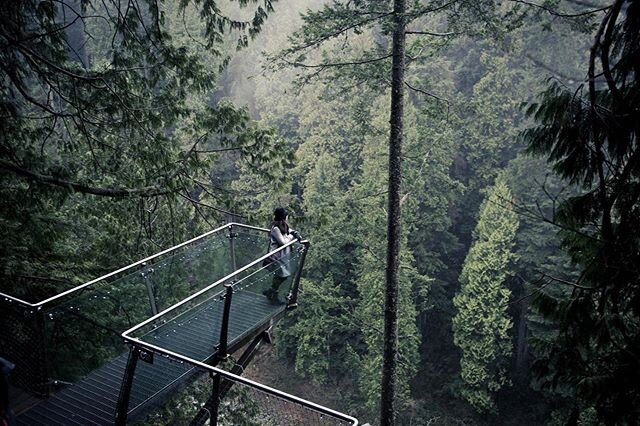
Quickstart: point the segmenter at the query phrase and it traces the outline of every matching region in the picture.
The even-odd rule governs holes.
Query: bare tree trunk
[[[401,227],[400,208],[401,162],[401,152],[403,137],[403,103],[404,81],[405,19],[406,0],[394,0],[394,17],[392,85],[390,121],[388,207],[388,222],[387,235],[388,239],[384,323],[384,340],[383,367],[381,385],[381,426],[391,426],[395,424],[395,401],[397,374],[398,340],[398,278],[400,247],[400,231]]]

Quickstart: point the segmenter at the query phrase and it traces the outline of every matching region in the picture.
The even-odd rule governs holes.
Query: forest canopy
[[[272,10],[271,3],[243,2],[227,11],[237,18],[229,17],[212,2],[188,2],[161,4],[153,1],[137,2],[39,1],[9,2],[3,9],[0,23],[2,84],[0,105],[3,133],[0,139],[3,224],[2,280],[19,292],[41,291],[60,281],[82,279],[131,260],[123,253],[139,254],[185,238],[185,228],[199,229],[197,223],[217,223],[231,195],[228,187],[232,169],[216,166],[222,158],[236,159],[264,179],[274,178],[291,158],[280,154],[285,145],[271,130],[252,121],[247,110],[216,97],[217,79],[235,45],[246,46]],[[68,254],[78,254],[79,264],[67,264]],[[88,276],[83,274],[84,268],[94,269]],[[139,230],[130,235],[128,227]],[[168,224],[169,232],[162,230]]]
[[[0,291],[36,300],[235,218],[265,227],[275,206],[288,206],[292,225],[313,242],[304,270],[300,307],[279,323],[274,345],[294,379],[323,388],[329,400],[367,422],[377,424],[381,406],[385,308],[388,215],[397,220],[397,360],[394,416],[399,424],[466,424],[633,425],[640,422],[640,166],[638,144],[640,116],[640,3],[631,0],[485,1],[387,1],[212,0],[152,1],[26,0],[4,4],[0,22],[0,239]],[[388,164],[392,114],[394,41],[403,38],[401,156],[397,173]],[[390,208],[390,176],[402,174],[398,195],[399,215]],[[407,3],[399,20],[398,3]]]

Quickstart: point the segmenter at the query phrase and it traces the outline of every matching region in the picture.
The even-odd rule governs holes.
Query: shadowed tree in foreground
[[[557,173],[580,189],[580,194],[564,201],[556,215],[564,246],[582,272],[575,282],[556,282],[572,289],[568,297],[560,298],[540,289],[534,302],[547,319],[559,325],[559,332],[535,367],[546,386],[567,390],[573,395],[574,407],[569,423],[576,424],[581,411],[594,407],[600,420],[606,424],[637,424],[640,420],[640,271],[640,149],[638,142],[640,126],[640,4],[636,1],[616,0],[599,25],[591,50],[587,82],[574,92],[554,83],[541,95],[539,103],[530,105],[527,113],[536,120],[537,126],[523,132],[531,152],[548,158]]]

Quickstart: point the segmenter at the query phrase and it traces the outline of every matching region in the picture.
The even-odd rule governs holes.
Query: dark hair
[[[277,226],[283,234],[289,234],[289,227],[286,219],[288,215],[288,211],[283,207],[279,207],[274,210],[272,223],[271,227]]]
[[[273,220],[276,221],[280,221],[285,220],[288,215],[288,211],[284,208],[283,207],[279,207],[274,210],[273,216],[274,216]]]

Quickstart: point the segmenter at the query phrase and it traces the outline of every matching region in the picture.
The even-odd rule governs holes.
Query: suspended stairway
[[[18,425],[120,425],[137,423],[160,408],[197,379],[209,398],[197,406],[190,424],[234,424],[234,416],[240,415],[256,424],[275,425],[357,425],[357,419],[257,383],[240,376],[261,343],[268,339],[272,324],[297,305],[300,278],[308,245],[308,241],[293,241],[271,253],[263,254],[267,239],[267,229],[231,223],[145,259],[42,301],[28,302],[17,297],[0,293],[0,356],[17,364],[11,378],[13,385],[44,399],[17,417]],[[263,260],[274,252],[291,251],[286,258],[291,275],[280,287],[282,304],[276,304],[262,294],[271,286],[273,274],[268,266],[263,268]],[[216,366],[241,351],[240,356],[228,371]],[[232,398],[225,398],[232,388],[237,394]]]

